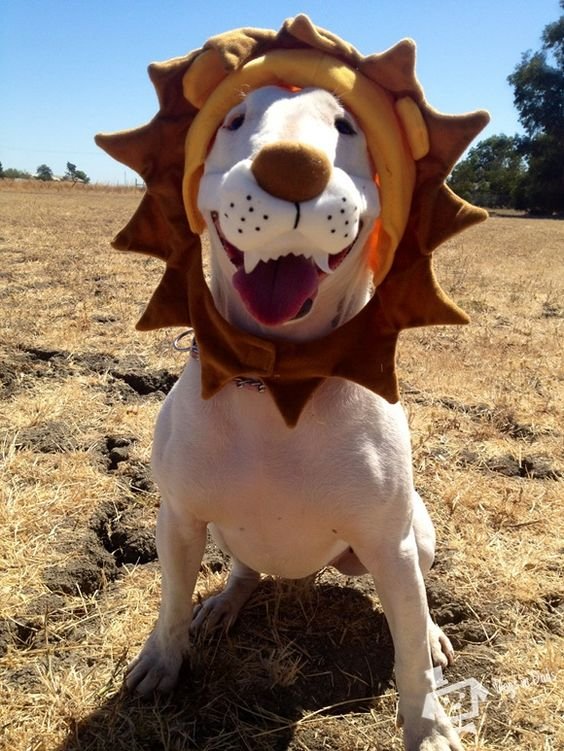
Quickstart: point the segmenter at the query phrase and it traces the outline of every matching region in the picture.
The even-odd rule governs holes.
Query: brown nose
[[[263,190],[278,198],[295,203],[306,201],[318,196],[326,187],[331,175],[332,166],[325,154],[313,146],[292,142],[279,142],[264,146],[254,158],[251,169],[257,182]]]

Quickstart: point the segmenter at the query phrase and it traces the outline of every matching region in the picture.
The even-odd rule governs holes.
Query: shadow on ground
[[[368,711],[374,698],[390,686],[394,654],[383,614],[374,611],[370,598],[360,590],[330,584],[312,585],[265,580],[229,635],[204,640],[196,645],[191,667],[184,670],[179,687],[170,698],[143,701],[120,692],[75,726],[59,751],[64,751],[186,749],[206,750],[249,749],[276,751],[289,748],[296,724],[303,716],[313,712],[326,715]]]

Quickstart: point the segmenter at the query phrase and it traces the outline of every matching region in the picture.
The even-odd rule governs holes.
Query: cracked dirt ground
[[[25,189],[5,183],[0,190],[0,438],[2,464],[0,518],[0,727],[7,749],[188,749],[225,751],[231,749],[401,749],[400,736],[394,728],[393,654],[388,631],[368,577],[351,580],[325,569],[311,582],[279,582],[266,578],[229,636],[210,635],[196,644],[178,691],[168,700],[141,702],[121,692],[122,671],[150,632],[160,593],[153,527],[159,498],[148,467],[154,417],[185,361],[170,345],[178,329],[139,335],[133,328],[161,272],[157,261],[114,253],[107,243],[136,207],[140,194],[89,189]],[[427,586],[432,612],[457,647],[457,661],[444,675],[451,686],[476,680],[489,692],[473,721],[476,733],[466,735],[466,748],[554,750],[564,745],[562,665],[562,351],[564,223],[554,220],[494,216],[488,223],[464,233],[436,253],[439,280],[472,318],[470,327],[425,329],[401,335],[399,361],[402,391],[412,430],[416,481],[437,525],[438,557]],[[224,555],[209,545],[195,596],[202,598],[221,587],[229,567]]]

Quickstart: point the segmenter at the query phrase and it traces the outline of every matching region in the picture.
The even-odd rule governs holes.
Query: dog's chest
[[[410,474],[409,444],[405,445],[402,416],[390,422],[385,409],[377,426],[374,414],[366,414],[367,404],[357,403],[351,383],[322,392],[313,400],[295,429],[286,428],[268,394],[238,391],[234,386],[228,386],[208,403],[199,398],[199,386],[189,367],[163,408],[157,425],[153,462],[155,474],[166,501],[173,504],[178,515],[190,514],[213,525],[227,550],[256,570],[294,578],[307,575],[323,566],[344,550],[351,523],[365,524],[367,513],[375,520],[379,509],[394,492],[393,486]]]

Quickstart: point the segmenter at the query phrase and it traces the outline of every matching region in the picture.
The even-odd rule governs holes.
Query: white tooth
[[[271,260],[276,260],[280,256],[280,252],[272,249],[268,247],[263,247],[259,252],[261,259],[266,263]]]
[[[244,252],[244,265],[245,273],[250,274],[256,267],[261,260],[262,260],[259,254],[248,252]]]
[[[333,272],[329,265],[329,254],[322,251],[319,251],[315,253],[314,252],[313,257],[316,264],[320,269],[322,271],[328,274],[334,273]]]

